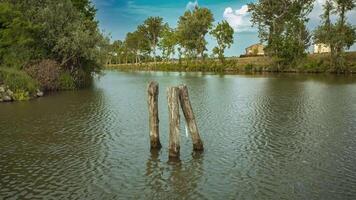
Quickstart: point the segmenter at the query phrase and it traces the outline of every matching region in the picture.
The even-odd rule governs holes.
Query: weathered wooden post
[[[168,109],[169,111],[169,158],[178,158],[179,160],[180,148],[180,132],[179,127],[180,123],[179,114],[179,88],[177,87],[169,87],[167,90]]]
[[[153,81],[151,81],[148,86],[148,99],[149,115],[149,119],[150,139],[151,149],[159,149],[162,147],[160,142],[159,133],[159,125],[158,106],[158,101],[159,87],[157,82]]]
[[[202,141],[200,137],[197,125],[193,111],[190,100],[189,99],[188,89],[186,85],[183,85],[179,86],[179,94],[180,104],[181,106],[186,120],[187,126],[193,142],[193,147],[194,151],[202,151],[204,150]]]

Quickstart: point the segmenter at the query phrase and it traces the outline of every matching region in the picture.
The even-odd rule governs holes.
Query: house
[[[255,44],[250,46],[245,49],[246,51],[245,57],[246,56],[264,56],[265,54],[264,49],[264,45],[262,44]]]
[[[321,43],[317,43],[319,44],[314,44],[314,53],[317,54],[326,53],[330,53],[331,51],[331,49],[329,45]]]

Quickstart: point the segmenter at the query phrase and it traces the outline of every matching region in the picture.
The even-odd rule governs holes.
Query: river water
[[[61,92],[27,102],[19,102],[0,105],[0,199],[185,199],[356,199],[356,77],[320,75],[219,75],[196,73],[134,72],[106,71],[102,77],[96,80],[92,88],[73,92]],[[190,91],[190,96],[206,151],[201,154],[193,154],[191,139],[185,135],[184,120],[181,125],[181,162],[168,162],[168,113],[166,95],[166,87],[186,83]],[[159,153],[151,153],[149,149],[147,98],[146,86],[151,79],[160,83],[159,108],[161,140],[163,147]]]

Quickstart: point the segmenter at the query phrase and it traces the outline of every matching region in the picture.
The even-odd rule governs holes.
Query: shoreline
[[[233,58],[226,58],[226,60],[223,64],[216,59],[196,60],[186,61],[188,60],[181,60],[180,62],[176,60],[153,63],[154,62],[135,63],[107,64],[104,69],[132,70],[133,71],[160,71],[183,72],[210,72],[226,74],[256,73],[289,73],[312,74],[356,74],[356,52],[347,52],[345,55],[345,60],[348,66],[344,69],[334,69],[330,67],[329,60],[329,54],[310,54],[302,61],[295,66],[276,67],[272,58],[264,56]]]
[[[147,65],[140,65],[138,66],[134,64],[132,65],[114,65],[106,66],[103,70],[108,70],[131,71],[154,72],[194,72],[211,73],[231,75],[236,74],[319,74],[342,75],[352,75],[356,74],[356,70],[352,70],[340,73],[340,72],[333,71],[311,70],[285,69],[287,70],[274,70],[267,68],[262,68],[258,67],[257,69],[247,70],[239,68],[226,68],[222,70],[220,69],[214,69],[212,70],[208,68],[202,70],[200,69],[205,67],[199,67],[194,69],[190,68],[175,68],[159,67],[155,67]]]

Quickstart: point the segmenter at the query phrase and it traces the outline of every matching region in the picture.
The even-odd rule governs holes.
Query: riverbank
[[[233,58],[227,58],[224,64],[217,60],[208,59],[204,61],[193,61],[189,62],[183,61],[159,62],[155,65],[154,63],[128,64],[115,64],[107,65],[106,68],[111,69],[129,70],[146,71],[177,71],[190,72],[188,71],[197,72],[209,72],[232,73],[272,72],[291,73],[337,73],[336,69],[330,68],[329,55],[327,54],[309,54],[306,59],[297,66],[289,67],[277,67],[274,63],[276,61],[269,57],[255,57]],[[346,66],[342,73],[356,73],[356,52],[349,52],[345,54]]]
[[[91,84],[92,77],[90,73],[84,72],[83,70],[79,70],[71,72],[62,68],[56,61],[50,60],[44,60],[27,65],[22,69],[4,67],[0,67],[0,102],[23,101],[32,99],[44,96],[45,93],[58,91],[79,89],[87,86]]]

